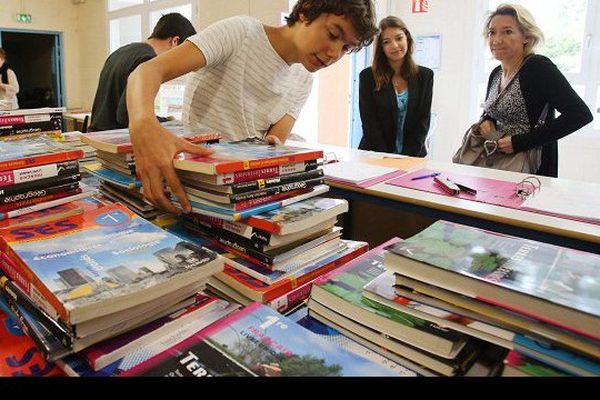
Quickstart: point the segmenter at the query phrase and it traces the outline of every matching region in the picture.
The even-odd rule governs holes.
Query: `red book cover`
[[[48,164],[64,162],[83,158],[84,154],[83,150],[70,150],[60,143],[48,138],[41,136],[30,137],[1,142],[2,150],[0,154],[0,172],[32,167]]]
[[[32,339],[25,335],[19,326],[18,322],[9,317],[0,308],[0,377],[41,377],[64,376],[64,373],[53,364],[46,361],[36,346]]]
[[[184,153],[177,156],[174,160],[174,166],[181,170],[213,175],[277,166],[323,158],[323,152],[319,150],[313,150],[287,146],[272,146],[265,144],[243,142],[241,143],[225,143],[212,146],[215,151],[211,156],[206,157]]]

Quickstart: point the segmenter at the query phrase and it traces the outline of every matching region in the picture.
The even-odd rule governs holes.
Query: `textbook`
[[[475,320],[412,300],[397,295],[393,287],[395,280],[394,276],[392,272],[386,271],[364,287],[363,292],[365,299],[397,310],[404,313],[430,321],[439,325],[455,331],[462,332],[466,334],[509,349],[513,348],[512,338],[514,336],[512,332]]]
[[[231,221],[239,221],[244,219],[271,211],[283,208],[295,203],[327,193],[329,190],[329,186],[325,185],[318,185],[309,192],[285,199],[247,209],[239,212],[219,207],[208,206],[208,205],[190,200],[190,204],[194,212],[211,217],[215,217]],[[180,204],[176,198],[172,197],[171,199],[175,205],[180,207]]]
[[[84,199],[93,195],[96,191],[81,182],[79,189],[65,196],[54,196],[54,200],[49,198],[53,196],[49,196],[41,201],[35,202],[35,204],[21,204],[19,208],[13,208],[5,212],[0,212],[0,226],[4,226],[4,221],[29,214],[48,209],[67,203]],[[10,222],[6,223],[10,226]]]
[[[231,263],[227,261],[223,272],[216,274],[214,278],[216,278],[250,299],[262,302],[268,302],[273,300],[288,293],[296,287],[303,284],[311,282],[322,275],[346,264],[367,251],[368,245],[363,242],[351,242],[347,241],[335,251],[324,255],[318,259],[309,264],[289,273],[264,275],[271,277],[271,283],[265,283],[263,279],[259,280],[248,274],[230,265]]]
[[[22,138],[9,141],[4,141],[0,143],[0,173],[2,173],[2,180],[15,178],[5,178],[13,175],[13,171],[25,168],[30,168],[40,166],[46,164],[50,164],[81,159],[84,155],[83,150],[71,150],[58,142],[42,136],[34,137]]]
[[[222,193],[199,186],[195,186],[184,183],[184,188],[187,193],[197,197],[206,199],[213,202],[229,204],[262,199],[271,196],[286,193],[292,193],[296,191],[311,188],[315,186],[324,184],[324,180],[321,176],[316,178],[294,181],[275,186],[273,185],[259,190],[255,190],[232,194]],[[315,170],[314,172],[322,172],[322,170]]]
[[[199,330],[236,310],[240,306],[234,306],[225,301],[198,293],[194,303],[175,312],[113,338],[97,344],[84,350],[81,354],[86,358],[93,369],[97,371],[107,366],[133,352],[162,338],[180,329],[186,325],[193,324]]]
[[[311,237],[321,232],[331,229],[338,222],[335,217],[324,220],[318,224],[297,232],[285,235],[278,235],[256,228],[254,228],[241,222],[233,222],[192,213],[185,217],[195,225],[201,225],[212,229],[218,232],[225,231],[232,233],[248,241],[253,247],[262,251],[272,249],[300,241],[305,238]]]
[[[223,143],[210,146],[216,151],[209,156],[202,156],[184,153],[176,156],[173,163],[176,169],[204,174],[215,175],[271,167],[323,158],[323,152],[321,151],[288,146],[276,146],[244,142],[239,143]]]
[[[11,229],[29,225],[34,225],[53,220],[60,219],[74,215],[83,213],[84,211],[96,209],[104,205],[101,201],[92,197],[88,197],[80,200],[69,201],[69,202],[44,209],[21,215],[8,219],[0,219],[0,232],[4,229]]]
[[[286,207],[252,216],[243,222],[248,225],[278,235],[285,235],[295,233],[309,228],[325,220],[335,217],[348,211],[348,201],[341,199],[335,199],[318,197],[287,205]]]
[[[187,376],[194,377],[217,376],[397,376],[401,373],[384,367],[377,363],[357,355],[326,341],[273,310],[259,303],[254,304],[234,313],[191,337],[126,372],[124,376]]]
[[[114,204],[93,211],[45,224],[10,230],[4,233],[0,239],[0,250],[11,258],[18,267],[4,272],[47,312],[70,325],[93,319],[137,306],[173,292],[186,285],[204,279],[223,269],[223,258],[211,251],[186,242],[141,218],[120,204]]]
[[[66,112],[66,108],[62,107],[45,107],[43,108],[27,109],[5,110],[0,110],[0,117],[11,117],[32,116],[38,114],[47,114],[62,113]]]
[[[454,359],[464,347],[468,338],[463,334],[446,328],[425,320],[373,302],[365,301],[362,295],[363,287],[386,271],[383,262],[383,245],[372,250],[342,267],[333,271],[322,277],[314,284],[309,298],[364,325],[368,326],[389,336],[435,355],[448,359]],[[397,239],[392,239],[389,243]]]
[[[308,315],[308,309],[304,307],[287,316],[292,319],[299,325],[304,327],[322,338],[361,356],[367,358],[393,370],[399,370],[405,376],[417,376],[416,373],[389,359],[384,357],[351,339],[343,335],[337,330],[327,325]]]
[[[493,305],[431,285],[403,276],[396,274],[394,290],[398,295],[413,299],[422,303],[468,317],[488,324],[497,326],[505,331],[522,332],[536,338],[554,342],[577,352],[584,353],[596,358],[600,357],[600,347],[598,342],[575,334],[569,331],[511,311],[498,306]],[[505,337],[505,339],[514,341],[514,334],[510,337]]]
[[[317,159],[299,162],[296,162],[268,167],[245,170],[234,172],[215,175],[202,174],[194,172],[184,171],[179,170],[177,172],[182,181],[192,184],[195,183],[202,183],[221,186],[272,178],[297,173],[307,172],[315,170],[321,163]]]
[[[110,153],[118,154],[127,153],[133,153],[133,148],[130,139],[129,130],[126,128],[113,130],[92,132],[87,133],[81,136],[81,141],[97,149]],[[177,136],[182,137],[193,143],[207,143],[218,142],[222,136],[220,133],[212,132],[199,132],[193,128],[181,126],[182,127],[175,127],[169,126],[168,130]]]
[[[0,298],[0,344],[0,376],[5,377],[43,377],[64,376],[65,374],[52,363],[45,360],[42,354],[38,351],[36,343],[28,336],[23,332],[17,318]]]
[[[122,357],[97,371],[92,368],[82,353],[72,355],[56,361],[57,365],[69,376],[80,377],[101,377],[120,376],[126,371],[180,342],[196,333],[202,329],[230,314],[240,308],[239,304],[230,303],[223,300],[217,300],[215,304],[211,309],[207,310],[201,315],[197,315],[189,321],[174,329],[170,329],[156,339],[137,348],[123,355]],[[173,314],[184,312],[180,310]]]
[[[189,187],[196,188],[215,195],[238,195],[244,193],[260,191],[296,182],[300,182],[315,179],[322,178],[324,174],[322,169],[315,169],[313,170],[281,175],[275,177],[258,179],[251,180],[246,182],[242,182],[224,185],[215,185],[197,180],[190,179],[189,183],[187,178],[183,177],[183,174],[179,174],[182,183]]]
[[[596,340],[600,340],[600,255],[573,250],[540,242],[510,236],[444,221],[439,221],[420,233],[404,241],[388,247],[385,256],[386,267],[402,275],[512,311],[531,318],[561,327]]]

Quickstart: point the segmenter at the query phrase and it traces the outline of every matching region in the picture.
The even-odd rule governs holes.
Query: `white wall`
[[[454,0],[430,2],[430,12],[421,14],[412,14],[410,1],[392,1],[392,13],[404,20],[413,36],[421,34],[442,34],[442,45],[441,68],[435,72],[434,83],[434,94],[432,112],[437,114],[437,127],[432,137],[432,158],[442,161],[449,161],[460,143],[462,136],[474,117],[470,111],[472,91],[472,78],[476,67],[473,62],[483,40],[480,35],[481,29],[471,22],[476,20],[478,2],[470,0]]]

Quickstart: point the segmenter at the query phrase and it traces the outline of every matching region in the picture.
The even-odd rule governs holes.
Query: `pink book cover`
[[[478,194],[472,195],[461,191],[456,197],[467,200],[511,208],[519,209],[524,201],[516,195],[516,184],[512,182],[498,180],[478,177],[454,173],[447,173],[445,172],[440,175],[449,179],[454,182],[476,190]],[[448,196],[434,181],[433,177],[423,179],[411,180],[414,178],[429,175],[437,172],[430,169],[421,169],[387,182],[388,185],[416,190]]]

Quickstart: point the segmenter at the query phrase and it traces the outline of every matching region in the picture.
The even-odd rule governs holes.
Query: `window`
[[[133,6],[140,5],[144,3],[144,0],[109,0],[108,5],[108,9],[109,11],[113,11]]]
[[[134,42],[139,42],[142,40],[141,33],[141,15],[133,15],[126,17],[118,18],[110,20],[110,51],[111,53],[126,44]]]
[[[109,38],[110,44],[109,48],[111,53],[120,47],[129,43],[140,42],[149,37],[156,24],[162,15],[174,12],[180,13],[195,25],[195,6],[196,2],[189,0],[107,0],[107,4],[109,27]],[[174,80],[163,84],[160,89],[155,101],[155,110],[157,115],[181,118],[185,77]]]

